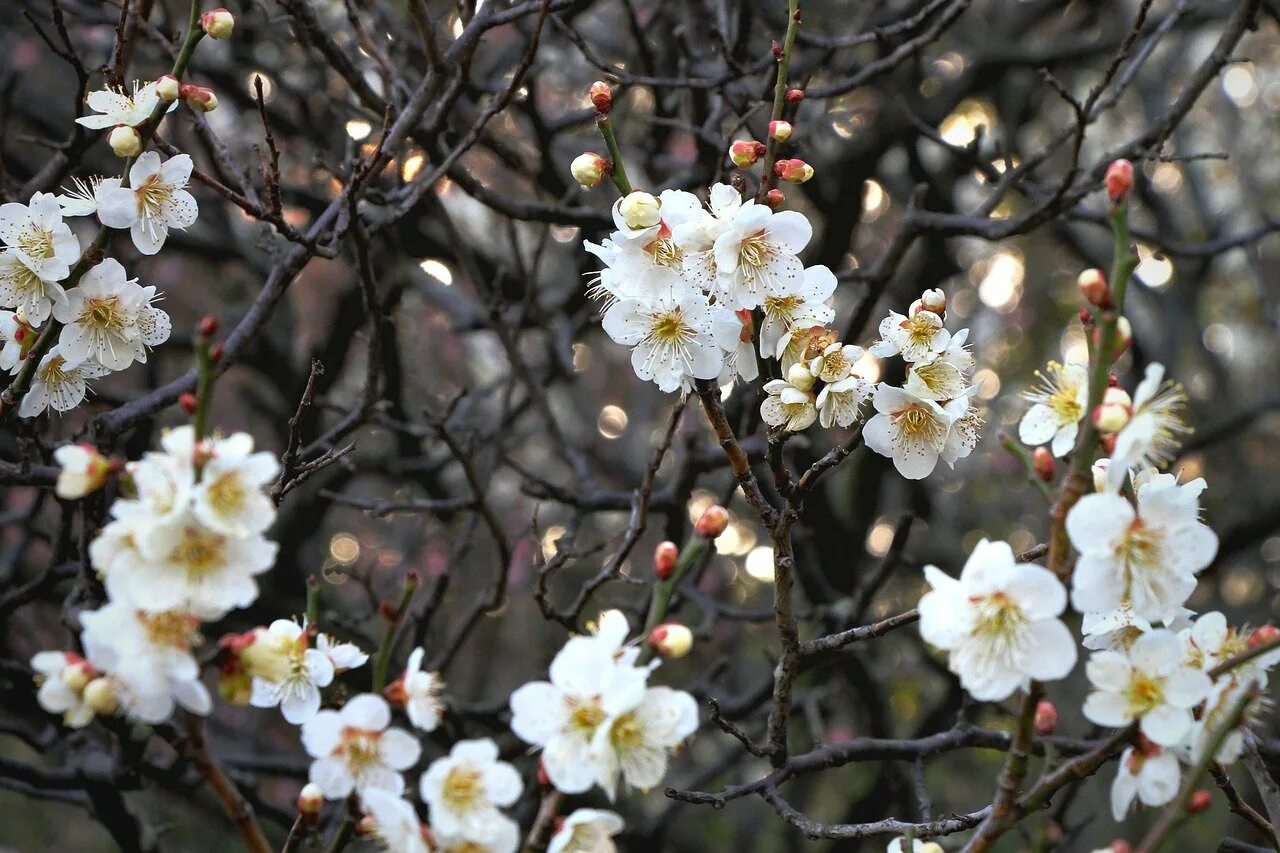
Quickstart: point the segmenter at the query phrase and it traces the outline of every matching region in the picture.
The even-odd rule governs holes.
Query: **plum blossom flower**
[[[868,421],[863,430],[863,439],[868,448],[893,460],[895,467],[902,476],[909,479],[922,479],[932,472],[947,443],[956,415],[949,412],[935,401],[921,398],[904,389],[881,383],[876,389],[872,399],[877,414]],[[966,412],[968,403],[964,401]]]
[[[1130,810],[1136,797],[1144,806],[1155,807],[1169,803],[1177,793],[1181,784],[1181,773],[1178,760],[1173,751],[1149,744],[1143,749],[1131,747],[1125,749],[1120,758],[1116,777],[1111,785],[1110,800],[1113,818],[1118,822],[1123,820]]]
[[[523,789],[521,778],[513,766],[500,760],[497,746],[491,739],[461,740],[454,744],[448,756],[435,760],[420,778],[420,796],[428,804],[432,829],[445,837],[460,836],[482,843],[491,842],[495,836],[495,828],[508,819],[498,810],[516,803]]]
[[[1075,640],[1059,618],[1066,606],[1066,589],[1052,572],[1032,564],[1018,564],[1008,543],[983,539],[971,553],[957,580],[931,565],[923,570],[931,588],[919,601],[921,636],[929,643],[949,652],[948,668],[960,678],[961,684],[976,700],[991,701],[1004,699],[1033,680],[1050,681],[1064,678],[1076,664]]]
[[[64,725],[70,728],[81,728],[89,724],[95,716],[94,710],[84,698],[84,688],[98,674],[97,670],[80,655],[66,652],[43,651],[34,655],[31,660],[31,666],[34,671],[37,687],[37,702],[46,712],[62,715]]]
[[[1195,588],[1195,575],[1212,561],[1219,543],[1214,532],[1198,520],[1198,496],[1206,486],[1202,478],[1180,485],[1172,474],[1160,474],[1140,483],[1136,490],[1137,508],[1117,494],[1094,494],[1083,497],[1069,512],[1065,525],[1071,541],[1081,555],[1073,577],[1072,603],[1082,612],[1107,612],[1127,605],[1136,616],[1148,621],[1169,624]]]
[[[1249,737],[1248,727],[1251,715],[1258,711],[1263,701],[1259,695],[1250,698],[1250,694],[1258,689],[1257,682],[1247,677],[1239,677],[1234,670],[1216,680],[1208,695],[1199,718],[1194,720],[1185,741],[1191,761],[1198,762],[1221,733],[1223,728],[1230,724],[1233,711],[1241,700],[1245,702],[1244,716],[1236,726],[1224,735],[1213,760],[1224,765],[1230,765],[1239,759],[1243,753]]]
[[[834,423],[844,428],[849,427],[859,419],[859,410],[863,402],[872,392],[874,385],[860,376],[850,375],[825,385],[818,394],[816,401],[821,427],[830,428]]]
[[[789,432],[798,432],[813,424],[818,418],[815,396],[812,390],[813,378],[802,364],[796,364],[788,373],[788,379],[771,380],[763,386],[767,395],[761,406],[761,418],[770,426],[782,428]]]
[[[66,292],[59,282],[43,278],[23,262],[15,252],[3,251],[0,255],[0,306],[20,309],[26,318],[36,325],[41,325],[47,320],[54,306],[66,304]]]
[[[611,801],[615,798],[619,779],[624,780],[631,787],[647,790],[659,784],[666,772],[669,752],[695,732],[698,726],[697,705],[691,694],[665,687],[652,687],[647,689],[636,706],[607,720],[596,731],[590,748],[597,775],[597,782]]]
[[[87,181],[77,177],[72,177],[73,185],[71,189],[64,188],[64,193],[56,198],[64,216],[82,216],[96,214],[101,204],[104,194],[121,186],[122,178],[92,176]]]
[[[111,371],[92,360],[71,360],[65,357],[60,346],[55,344],[42,359],[33,375],[30,388],[19,405],[18,414],[23,417],[34,417],[50,407],[59,412],[69,411],[77,406],[85,399],[88,388],[86,380],[101,377]]]
[[[1184,644],[1187,663],[1208,672],[1250,649],[1250,633],[1229,625],[1221,612],[1213,611],[1202,615],[1191,625],[1180,631],[1179,635]],[[1255,684],[1260,688],[1265,688],[1267,681],[1267,671],[1280,660],[1280,650],[1269,652],[1232,668],[1229,675],[1231,680],[1244,684]]]
[[[1139,719],[1141,732],[1156,744],[1168,747],[1177,746],[1190,731],[1193,720],[1191,709],[1205,698],[1212,686],[1209,677],[1198,669],[1184,665],[1182,644],[1175,633],[1167,629],[1156,629],[1140,637],[1124,652],[1106,651],[1093,653],[1085,670],[1094,689],[1083,705],[1083,716],[1098,725],[1121,727]]]
[[[683,211],[684,215],[672,226],[672,237],[682,253],[682,271],[686,279],[701,290],[713,293],[718,289],[718,269],[715,253],[715,241],[726,231],[742,204],[741,194],[728,184],[716,184],[709,191],[709,212],[699,209]]]
[[[411,654],[401,677],[388,688],[388,694],[393,701],[403,705],[410,722],[417,728],[426,732],[434,731],[438,727],[444,711],[444,705],[440,695],[445,687],[443,681],[437,672],[422,671],[422,666],[425,650],[419,646]]]
[[[546,853],[616,853],[617,847],[612,838],[622,831],[625,825],[621,817],[612,811],[587,808],[579,808],[570,813],[549,841]]]
[[[1136,388],[1132,398],[1132,413],[1128,422],[1116,436],[1116,442],[1107,473],[1107,490],[1113,492],[1118,491],[1130,469],[1141,469],[1149,466],[1158,467],[1175,458],[1183,436],[1192,431],[1181,416],[1188,400],[1181,384],[1163,381],[1165,367],[1157,362],[1148,365],[1143,379]]]
[[[690,387],[692,379],[716,379],[723,365],[723,351],[716,340],[713,328],[714,313],[703,295],[673,272],[664,269],[662,284],[653,296],[618,301],[607,309],[603,318],[604,331],[617,343],[632,347],[632,365],[639,379],[654,381],[663,392]]]
[[[57,282],[66,278],[79,258],[80,248],[78,239],[65,223],[56,197],[48,193],[36,193],[32,197],[29,205],[13,202],[0,205],[0,238],[6,246],[5,252],[12,255],[45,282]]]
[[[1086,612],[1082,614],[1081,631],[1083,635],[1083,646],[1090,650],[1103,650],[1122,651],[1143,634],[1154,629],[1151,622],[1136,615],[1127,603],[1122,603],[1121,607],[1111,611],[1101,612]],[[1179,632],[1191,627],[1193,611],[1181,607],[1167,627]]]
[[[251,705],[261,708],[279,707],[286,721],[295,725],[303,724],[315,716],[321,705],[320,688],[329,686],[335,674],[332,662],[323,652],[308,646],[308,637],[305,627],[291,620],[274,620],[268,627],[254,632],[253,641],[241,654],[252,681]]]
[[[862,347],[835,341],[826,346],[808,362],[808,369],[813,376],[825,383],[833,383],[848,378],[853,372],[856,363],[864,357],[865,353]]]
[[[238,433],[231,436],[210,441],[201,477],[192,492],[192,510],[197,519],[208,528],[228,536],[246,536],[263,532],[273,523],[276,514],[274,505],[263,489],[277,476],[279,466],[273,454],[264,451],[254,452],[254,440],[248,433]]]
[[[367,662],[369,656],[353,643],[343,642],[325,633],[319,633],[316,638],[316,648],[328,657],[334,668],[336,674],[357,668]]]
[[[907,362],[911,363],[925,360],[945,350],[950,342],[952,336],[943,326],[943,320],[937,313],[921,309],[909,317],[891,311],[879,326],[880,339],[868,350],[874,355],[881,357],[899,355]]]
[[[827,303],[836,289],[836,276],[825,265],[805,268],[801,277],[771,284],[766,288],[761,305],[763,318],[760,329],[759,342],[761,355],[767,357],[775,354],[778,342],[793,324],[824,325],[834,319],[835,312]]]
[[[758,378],[759,373],[755,348],[753,344],[754,326],[750,311],[742,309],[736,312],[725,309],[714,309],[715,313],[713,324],[713,334],[722,351],[724,360],[721,372],[716,381],[719,386],[729,385],[740,378],[745,382],[751,382]]]
[[[373,818],[372,834],[387,853],[429,853],[430,849],[424,836],[423,827],[412,804],[399,795],[389,791],[373,788],[365,791],[361,797],[361,802],[368,816]]]
[[[714,257],[717,269],[717,281],[715,295],[731,307],[751,309],[761,305],[767,293],[784,294],[793,289],[803,277],[803,266],[797,256],[812,238],[812,226],[802,214],[794,211],[776,212],[750,199],[733,212],[727,228],[714,241]]]
[[[314,759],[309,772],[309,780],[320,788],[327,799],[344,799],[354,791],[362,796],[372,789],[386,790],[398,796],[405,788],[401,773],[414,765],[420,756],[421,746],[415,738],[401,728],[389,727],[392,712],[384,699],[372,694],[361,694],[352,698],[339,710],[322,710],[302,725],[301,737],[304,748]]]
[[[153,81],[141,85],[135,80],[132,95],[126,95],[123,89],[106,89],[90,92],[86,97],[86,104],[98,114],[80,116],[75,122],[87,128],[100,130],[116,126],[136,127],[146,122],[160,102],[156,89],[158,85]]]
[[[115,468],[111,461],[99,453],[91,444],[69,444],[58,448],[54,453],[54,459],[60,469],[55,488],[55,493],[64,500],[73,500],[81,498],[105,485],[108,477]]]
[[[20,310],[0,312],[0,341],[4,342],[0,350],[0,369],[13,373],[20,370],[22,362],[35,340],[36,332],[25,319],[25,311]]]
[[[168,339],[171,327],[168,314],[152,305],[156,297],[155,286],[141,287],[135,279],[129,279],[122,265],[109,257],[84,274],[76,287],[67,292],[65,303],[54,306],[53,315],[64,324],[59,339],[61,350],[68,359],[81,360],[93,359],[110,370],[122,370],[136,360],[145,363],[147,359],[147,348],[156,346]]]
[[[144,255],[155,255],[163,245],[171,228],[184,229],[194,224],[198,215],[198,206],[193,196],[186,189],[193,166],[190,155],[180,154],[161,162],[159,154],[152,150],[140,155],[129,171],[129,186],[119,186],[102,191],[98,208],[98,217],[104,225],[114,228],[129,228],[134,245]]]
[[[1049,444],[1054,455],[1060,458],[1066,456],[1074,447],[1080,422],[1086,413],[1088,402],[1088,374],[1085,366],[1074,363],[1062,364],[1050,360],[1044,372],[1037,371],[1038,385],[1024,394],[1025,399],[1033,403],[1021,420],[1019,426],[1019,438],[1023,443],[1034,446]]]
[[[966,328],[953,335],[944,350],[911,364],[903,388],[921,398],[944,402],[963,396],[968,390],[968,376],[975,366],[974,357],[964,346],[969,332]]]
[[[433,844],[432,853],[516,853],[521,842],[519,825],[513,820],[498,813],[485,831],[483,840],[462,834],[443,834],[433,825]]]

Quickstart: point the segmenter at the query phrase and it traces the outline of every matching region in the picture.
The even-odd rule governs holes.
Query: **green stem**
[[[374,664],[372,676],[372,692],[381,693],[385,686],[390,657],[398,630],[409,603],[418,586],[416,579],[411,577],[406,580],[394,613],[389,615],[395,618],[388,618]]]
[[[785,105],[785,98],[788,84],[789,70],[800,22],[799,0],[788,0],[788,24],[782,47],[782,53],[777,62],[777,73],[774,88],[774,97],[771,114],[771,121],[776,121],[782,118]],[[770,136],[767,141],[759,190],[756,200],[763,200],[765,196],[776,180],[773,170],[781,144]]]
[[[308,626],[314,628],[318,625],[320,594],[320,584],[318,579],[314,574],[307,577],[306,588],[306,603],[305,618]]]
[[[650,605],[641,635],[642,645],[638,663],[647,663],[653,656],[653,650],[647,643],[649,635],[666,617],[675,593],[687,575],[714,547],[713,542],[695,533],[685,545],[670,576],[665,580],[657,582],[652,589]]]
[[[1008,452],[1020,461],[1025,469],[1029,481],[1036,486],[1047,499],[1052,500],[1053,494],[1049,484],[1044,481],[1036,471],[1032,454],[1022,445],[1007,435],[1001,434],[999,438],[1001,446]]]
[[[609,115],[602,115],[597,120],[598,129],[607,146],[612,166],[611,179],[623,197],[629,195],[633,188],[627,176],[621,154]]]

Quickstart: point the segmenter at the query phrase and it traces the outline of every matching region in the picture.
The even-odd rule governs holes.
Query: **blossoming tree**
[[[807,839],[872,850],[1111,849],[1278,849],[1268,690],[1280,635],[1234,594],[1220,607],[1205,579],[1250,542],[1275,552],[1275,512],[1255,518],[1243,545],[1201,502],[1238,486],[1204,463],[1180,349],[1155,345],[1148,318],[1157,289],[1164,251],[1202,263],[1260,244],[1278,220],[1227,234],[1221,221],[1181,230],[1166,198],[1195,173],[1179,137],[1215,79],[1238,106],[1255,103],[1235,53],[1267,4],[1120,3],[1087,13],[1043,3],[887,2],[849,19],[841,4],[574,4],[551,0],[245,3],[240,13],[183,2],[28,2],[13,22],[12,69],[34,82],[4,124],[0,217],[0,482],[5,486],[0,594],[0,790],[76,812],[121,850],[245,849],[605,853],[618,849],[775,849]],[[1076,250],[1052,272],[1027,265],[1016,242],[1051,231]],[[1173,74],[1178,88],[1135,131],[1127,100]],[[1013,312],[1038,284],[1061,298],[1022,326]],[[1026,56],[968,53],[994,37],[1035,46]],[[26,849],[42,831],[19,816],[0,835]],[[64,82],[76,93],[66,122],[44,102]],[[1251,409],[1208,431],[1232,438],[1260,417]],[[1008,356],[1015,348],[1053,352],[1039,371]],[[213,829],[197,809],[211,795],[226,818]],[[1013,496],[980,519],[976,508],[991,491]]]

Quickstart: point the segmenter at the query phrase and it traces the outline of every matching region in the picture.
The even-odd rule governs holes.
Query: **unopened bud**
[[[206,35],[213,39],[229,39],[234,32],[235,18],[226,8],[217,8],[204,12],[200,17],[199,22]]]
[[[771,52],[775,60],[781,60],[784,52],[782,44],[776,40],[773,40],[771,44]]]
[[[1125,317],[1121,316],[1116,319],[1114,346],[1109,361],[1114,362],[1120,358],[1132,343],[1132,328],[1129,322]],[[1102,329],[1096,327],[1093,331],[1093,342],[1095,347],[1101,347]]]
[[[216,315],[209,314],[204,316],[199,322],[197,328],[197,334],[202,337],[209,338],[217,333],[219,326],[219,321]]]
[[[314,817],[318,815],[323,807],[325,798],[322,789],[314,783],[308,783],[301,788],[296,803],[298,812],[302,815],[308,817]]]
[[[84,687],[83,698],[86,705],[98,715],[105,716],[113,715],[119,707],[119,698],[114,684],[109,677],[99,677],[91,681]]]
[[[95,669],[86,661],[81,659],[73,661],[69,660],[60,675],[63,684],[74,693],[80,693],[97,674]]]
[[[210,349],[210,359],[215,364],[219,363],[222,359],[225,351],[224,342],[218,342]]]
[[[1193,815],[1200,814],[1208,810],[1212,804],[1212,795],[1208,790],[1202,789],[1198,789],[1192,794],[1187,806],[1187,813]]]
[[[927,842],[920,843],[915,848],[915,853],[944,853],[944,848],[936,842],[929,841]]]
[[[786,102],[790,104],[796,104],[804,100],[805,94],[803,90],[799,88],[789,88],[786,92],[784,97]]]
[[[1077,283],[1085,300],[1091,304],[1100,308],[1108,309],[1114,307],[1112,296],[1105,277],[1102,271],[1098,269],[1089,269],[1084,271],[1078,276]]]
[[[705,509],[695,525],[695,529],[698,535],[705,539],[714,539],[720,536],[728,526],[729,520],[728,512],[724,507],[717,504],[713,504]]]
[[[797,184],[806,182],[814,176],[814,168],[804,161],[799,159],[785,159],[777,161],[774,168],[775,174],[784,181]]]
[[[806,364],[802,363],[798,363],[791,366],[786,377],[788,383],[794,387],[804,391],[810,390],[816,382],[816,378],[809,370]]]
[[[1249,649],[1254,649],[1271,644],[1280,639],[1280,629],[1273,625],[1268,624],[1260,626],[1252,632],[1247,641],[1247,645]]]
[[[777,209],[781,207],[785,201],[785,196],[783,192],[776,188],[772,188],[765,195],[765,204],[772,209]]]
[[[1101,433],[1117,433],[1127,425],[1132,413],[1132,401],[1128,394],[1122,388],[1107,388],[1102,401],[1095,409],[1092,416],[1094,424]]]
[[[669,541],[663,541],[656,546],[654,556],[655,574],[659,580],[666,580],[670,578],[675,569],[679,556],[679,549],[675,542]]]
[[[767,148],[764,144],[754,140],[735,140],[730,147],[730,158],[733,163],[740,168],[751,168],[765,153]]]
[[[570,169],[574,180],[586,188],[595,188],[609,171],[609,164],[607,160],[594,152],[584,152],[576,157],[571,163]]]
[[[213,111],[218,105],[218,99],[215,93],[210,89],[192,84],[183,84],[180,88],[180,97],[193,111],[205,113]]]
[[[180,83],[177,78],[170,74],[166,74],[156,79],[156,92],[159,98],[166,103],[171,103],[177,100],[181,94],[180,90],[181,88]]]
[[[589,87],[589,97],[591,102],[597,111],[602,114],[607,114],[611,109],[613,97],[611,87],[606,83],[602,81],[596,81]]]
[[[649,634],[648,643],[657,653],[666,658],[682,658],[691,651],[693,643],[693,635],[689,628],[682,624],[672,622],[656,626]]]
[[[1114,161],[1108,166],[1104,180],[1108,195],[1113,202],[1122,203],[1127,197],[1133,187],[1133,164],[1127,160],[1120,159]]]
[[[775,120],[769,122],[768,129],[769,138],[779,141],[786,141],[792,136],[794,128],[791,123],[784,120]]]
[[[116,155],[123,158],[134,157],[142,151],[142,142],[140,134],[132,127],[122,125],[114,128],[108,136],[108,143]]]
[[[1042,737],[1049,736],[1055,733],[1058,722],[1058,713],[1053,703],[1047,700],[1040,700],[1036,706],[1034,716],[1034,725],[1036,733]]]
[[[1078,314],[1078,318],[1086,331],[1090,330],[1094,328],[1094,320],[1092,312],[1086,308],[1081,308]]]
[[[940,316],[944,315],[947,305],[947,299],[944,291],[937,288],[932,288],[924,291],[919,299],[919,303],[922,309],[929,311]]]
[[[619,201],[619,214],[627,227],[635,230],[647,228],[656,225],[660,222],[660,203],[658,199],[649,193],[642,191],[634,191]]]
[[[195,394],[190,392],[184,392],[179,396],[178,401],[181,408],[188,414],[194,414],[198,407],[198,400]]]
[[[1032,454],[1032,465],[1035,475],[1045,482],[1052,482],[1055,471],[1055,461],[1053,455],[1047,447],[1036,447]]]
[[[1110,848],[1111,853],[1132,853],[1132,847],[1125,839],[1116,839],[1111,843]]]
[[[1095,492],[1102,493],[1106,491],[1107,473],[1110,463],[1110,459],[1099,459],[1094,462],[1091,469]]]

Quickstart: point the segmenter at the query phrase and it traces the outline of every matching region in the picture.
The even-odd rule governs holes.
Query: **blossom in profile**
[[[1191,710],[1206,698],[1212,686],[1209,677],[1199,669],[1184,665],[1183,644],[1177,635],[1168,629],[1157,629],[1140,636],[1125,652],[1107,651],[1093,653],[1085,670],[1094,689],[1084,703],[1083,714],[1090,721],[1103,726],[1122,727],[1138,719],[1141,732],[1154,743],[1168,748],[1179,745],[1191,729],[1193,718]]]
[[[822,427],[827,428],[837,425],[847,429],[860,419],[859,411],[864,401],[872,394],[874,387],[867,379],[853,375],[849,375],[841,379],[826,384],[819,392],[815,402],[819,415],[819,421]]]
[[[767,396],[761,404],[761,416],[766,424],[792,432],[798,432],[813,424],[818,418],[816,399],[812,389],[815,380],[803,364],[795,364],[789,372],[786,379],[771,380],[764,385],[763,389]]]
[[[445,684],[437,672],[423,671],[422,666],[425,650],[419,646],[411,654],[401,677],[388,686],[386,693],[390,701],[403,706],[410,721],[416,728],[426,732],[434,731],[438,727],[444,712],[444,705],[441,695]]]
[[[198,204],[186,188],[194,165],[189,155],[179,154],[162,162],[158,153],[149,150],[139,156],[130,169],[128,186],[117,186],[102,191],[97,210],[99,221],[110,228],[129,229],[134,246],[144,255],[154,255],[163,247],[170,229],[185,229],[194,224],[198,215]]]
[[[108,88],[87,93],[86,104],[96,113],[76,118],[76,123],[90,129],[100,130],[117,126],[137,127],[146,122],[160,103],[156,81],[140,84],[135,80],[132,94],[126,94],[124,90]]]
[[[387,853],[429,853],[430,849],[423,832],[424,828],[412,804],[399,795],[386,790],[374,788],[365,791],[360,798],[367,816],[373,818],[371,831],[374,838]]]
[[[932,588],[919,601],[921,635],[925,641],[948,652],[948,668],[958,676],[964,689],[980,701],[999,701],[1033,681],[1053,681],[1066,677],[1077,660],[1076,642],[1060,619],[1068,601],[1063,585],[1051,571],[1033,564],[1019,564],[1007,542],[982,540],[973,550],[957,580],[933,565],[925,567],[925,577]]]
[[[405,789],[401,773],[414,765],[420,756],[421,746],[417,739],[402,729],[390,726],[391,708],[381,697],[367,693],[354,696],[339,710],[322,710],[301,726],[301,737],[304,748],[314,760],[309,770],[309,780],[320,788],[327,799],[344,799],[354,791],[362,796],[374,788],[398,795]]]
[[[353,643],[339,641],[332,636],[324,633],[319,633],[316,637],[316,648],[327,656],[338,674],[361,666],[367,662],[369,656]]]
[[[493,842],[499,826],[510,820],[499,810],[515,803],[524,788],[519,774],[511,764],[500,760],[497,746],[490,738],[456,741],[448,755],[433,762],[422,775],[420,782],[420,796],[429,807],[429,818],[433,831],[445,837],[458,836],[480,843]]]
[[[55,305],[65,305],[67,293],[59,282],[43,277],[22,261],[15,252],[0,251],[0,306],[21,310],[28,321],[36,325],[41,325],[48,319]]]
[[[1144,376],[1132,396],[1132,413],[1127,423],[1116,436],[1115,446],[1107,473],[1107,490],[1113,492],[1118,491],[1128,473],[1134,469],[1141,470],[1149,466],[1158,468],[1172,460],[1177,454],[1183,438],[1192,431],[1182,418],[1188,399],[1181,385],[1171,381],[1164,381],[1164,367],[1157,362],[1147,366]]]
[[[616,796],[619,782],[624,781],[630,787],[646,791],[659,784],[666,773],[669,753],[695,732],[698,726],[697,704],[689,693],[666,687],[649,687],[635,707],[609,718],[596,730],[590,749],[597,776],[596,781],[612,801]]]
[[[20,402],[18,412],[21,417],[34,417],[49,407],[58,412],[68,412],[85,400],[88,389],[88,380],[106,375],[111,371],[93,360],[72,360],[65,357],[59,345],[55,344],[41,360],[32,377],[30,388]]]
[[[54,460],[59,466],[59,473],[55,486],[55,493],[64,500],[72,500],[79,499],[101,488],[116,467],[111,460],[99,453],[94,446],[84,443],[62,445],[54,451]]]
[[[578,808],[568,815],[548,843],[547,853],[616,853],[617,847],[612,838],[623,831],[625,825],[621,817],[612,811],[588,808]]]
[[[1128,603],[1124,601],[1120,607],[1110,611],[1082,613],[1081,629],[1084,648],[1092,650],[1124,651],[1139,637],[1155,627],[1150,621],[1136,615]],[[1180,632],[1191,627],[1193,612],[1185,607],[1180,609],[1166,628]]]
[[[37,688],[37,701],[41,708],[49,713],[61,715],[64,725],[70,728],[81,728],[89,724],[95,717],[95,712],[84,696],[86,686],[100,673],[79,654],[67,652],[43,651],[34,655],[31,660],[31,666],[34,671]]]
[[[1110,799],[1113,818],[1118,822],[1126,818],[1136,798],[1147,807],[1158,807],[1170,803],[1181,786],[1181,771],[1176,754],[1171,750],[1162,748],[1148,742],[1139,747],[1129,747],[1124,750],[1118,763],[1116,776],[1111,786]]]
[[[1048,444],[1056,457],[1065,457],[1074,447],[1080,423],[1088,405],[1088,374],[1085,366],[1074,363],[1062,364],[1050,361],[1043,372],[1037,371],[1038,384],[1023,395],[1032,404],[1019,422],[1019,438],[1023,443],[1033,446]]]

